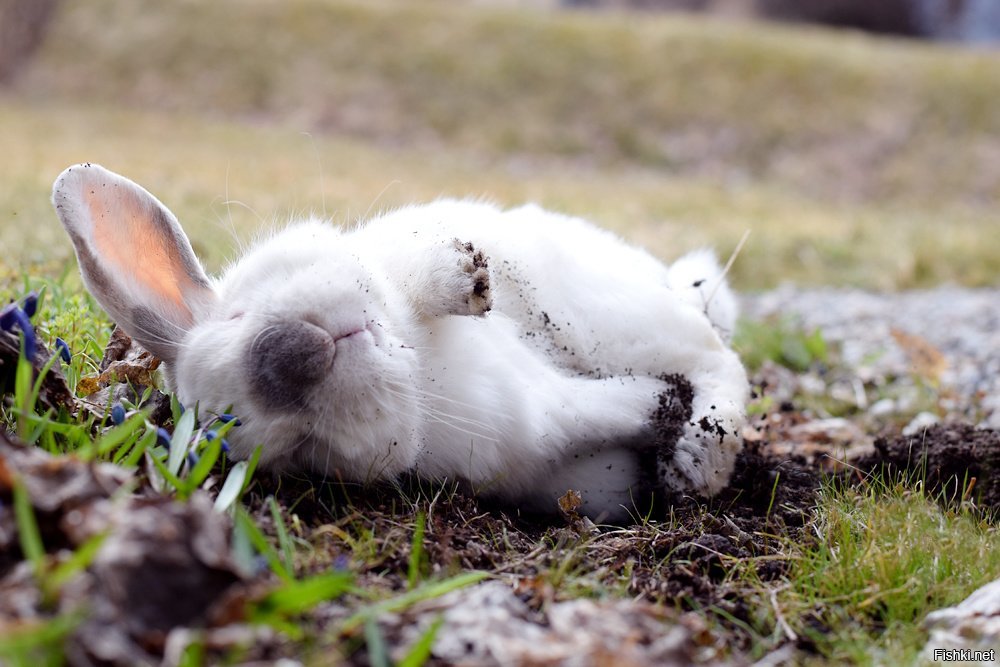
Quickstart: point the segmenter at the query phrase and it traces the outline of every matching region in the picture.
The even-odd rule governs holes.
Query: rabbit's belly
[[[541,509],[554,510],[553,502],[570,488],[584,493],[585,512],[595,515],[615,509],[633,494],[644,473],[635,450],[650,443],[650,423],[668,386],[664,381],[647,377],[622,376],[598,379],[567,373],[521,339],[517,323],[496,312],[486,319],[452,318],[439,322],[428,337],[435,345],[426,350],[424,370],[429,388],[424,393],[425,414],[422,450],[415,470],[423,476],[467,479],[480,491]]]

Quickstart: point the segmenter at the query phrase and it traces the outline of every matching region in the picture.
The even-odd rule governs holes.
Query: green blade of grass
[[[42,368],[39,373],[32,388],[30,404],[33,406],[36,405],[45,379],[52,367],[59,358],[59,354],[53,354],[48,360]]]
[[[439,617],[434,620],[430,626],[410,648],[401,660],[398,662],[396,667],[422,667],[430,657],[435,639],[444,621],[443,617]]]
[[[188,445],[195,428],[195,412],[189,409],[184,412],[176,423],[175,429],[171,438],[170,451],[166,467],[170,474],[176,478],[188,452]]]
[[[135,435],[136,430],[145,425],[146,416],[140,412],[135,414],[123,423],[111,429],[100,438],[95,444],[93,449],[99,457],[107,454],[124,443],[130,438]]]
[[[185,647],[178,663],[178,667],[200,667],[205,664],[205,647],[204,638],[199,634]]]
[[[368,651],[368,658],[369,664],[373,667],[390,667],[390,663],[387,650],[385,639],[378,625],[373,618],[368,618],[364,623],[364,635]]]
[[[155,453],[151,453],[149,458],[157,470],[164,478],[167,483],[176,490],[183,488],[184,482],[178,477],[171,472]]]
[[[37,623],[28,621],[18,626],[16,630],[8,630],[0,636],[0,663],[15,665],[63,665],[63,640],[84,618],[83,614],[72,614],[57,617],[47,622]]]
[[[89,566],[107,537],[107,533],[101,533],[90,538],[77,548],[68,559],[58,564],[49,575],[46,582],[51,590],[56,590],[75,575]]]
[[[255,449],[249,460],[246,474],[243,486],[240,492],[240,497],[244,494],[249,486],[252,482],[254,474],[262,453],[262,445],[258,445]]]
[[[32,383],[33,366],[25,356],[24,349],[24,340],[22,334],[21,341],[21,350],[18,358],[15,379],[15,404],[18,410],[18,434],[23,440],[27,434],[30,414],[33,408],[34,403],[29,403]]]
[[[306,612],[319,603],[338,598],[352,589],[354,580],[353,574],[349,572],[332,572],[318,575],[299,581],[286,581],[281,587],[267,595],[253,606],[250,617],[257,622],[267,622],[273,618],[283,619]]]
[[[269,496],[267,502],[269,508],[274,522],[278,538],[278,542],[285,568],[290,572],[294,572],[294,555],[292,543],[279,507],[273,496]]]
[[[14,508],[20,546],[25,558],[32,564],[37,575],[41,574],[45,555],[45,551],[40,532],[27,490],[18,478],[13,487],[13,494]]]
[[[208,476],[221,454],[221,448],[222,440],[219,436],[210,440],[194,467],[190,471],[184,482],[183,495],[188,496],[197,489]]]
[[[219,512],[223,512],[227,510],[232,506],[241,498],[249,467],[248,461],[238,461],[230,470],[214,504],[214,509]]]
[[[490,575],[486,572],[474,571],[460,574],[442,581],[427,583],[413,590],[392,598],[376,603],[364,608],[345,620],[342,626],[342,632],[351,632],[371,618],[375,618],[382,614],[400,611],[418,602],[439,597],[452,591],[460,589],[483,580]]]
[[[234,518],[231,541],[233,558],[239,569],[248,576],[251,575],[257,571],[255,559],[256,554],[250,537],[245,526],[240,522],[236,516],[237,512],[242,507],[236,504],[233,508],[233,516]]]
[[[45,376],[47,376],[53,365],[60,356],[54,353],[45,364],[35,380],[35,384],[31,389],[31,396],[28,397],[28,402],[24,403],[18,402],[17,404],[24,412],[22,418],[28,418],[34,410],[35,406],[38,405],[38,397],[42,392],[42,385],[45,381]],[[26,441],[33,444],[38,436],[34,435],[31,439]],[[20,372],[21,367],[19,359],[18,364],[18,371]],[[28,363],[29,369],[32,364]]]
[[[246,511],[236,506],[236,529],[242,531],[245,537],[260,554],[264,556],[271,568],[279,577],[287,582],[293,581],[293,577],[265,536]]]
[[[144,452],[155,444],[157,437],[156,430],[149,429],[146,434],[137,440],[131,448],[125,447],[121,447],[113,459],[113,463],[127,468],[131,468],[137,466]]]
[[[407,579],[408,589],[413,590],[416,586],[420,576],[423,557],[423,540],[425,529],[425,516],[421,511],[417,516],[411,546],[411,551],[408,566],[408,575]]]

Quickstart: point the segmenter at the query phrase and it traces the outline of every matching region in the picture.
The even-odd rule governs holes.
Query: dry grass
[[[747,228],[754,232],[732,275],[739,289],[763,288],[788,280],[811,284],[857,284],[885,288],[924,285],[945,280],[982,285],[996,280],[1000,248],[981,239],[999,224],[989,213],[972,209],[919,210],[901,206],[837,205],[812,200],[761,182],[729,187],[700,178],[667,178],[645,167],[592,168],[556,163],[518,165],[492,163],[458,151],[385,148],[351,138],[305,135],[290,126],[269,127],[184,114],[117,109],[102,105],[33,102],[0,98],[0,120],[15,158],[0,164],[0,248],[0,274],[8,282],[25,270],[57,275],[73,255],[48,201],[52,179],[67,165],[90,160],[126,174],[149,188],[179,215],[211,269],[217,269],[236,252],[237,238],[249,241],[257,230],[298,214],[325,212],[337,222],[351,221],[382,209],[441,196],[483,196],[511,206],[530,199],[555,209],[589,217],[668,259],[707,243],[727,255]]]
[[[991,111],[1000,80],[996,55],[822,33],[665,17],[497,10],[438,2],[316,0],[154,4],[141,7],[117,0],[66,4],[37,60],[0,99],[7,159],[0,167],[0,234],[7,270],[69,255],[46,204],[49,183],[64,166],[82,160],[99,161],[147,185],[180,214],[213,267],[232,254],[229,217],[243,238],[264,221],[325,209],[336,221],[352,220],[372,210],[439,196],[485,196],[510,205],[527,200],[596,219],[668,259],[693,246],[711,244],[728,254],[746,228],[755,233],[733,276],[741,288],[762,288],[786,280],[896,288],[950,281],[981,285],[996,282],[1000,248],[982,241],[1000,231],[992,204],[1000,197],[1000,117]],[[228,197],[252,209],[223,205]]]
[[[671,175],[699,175],[720,183],[764,180],[810,196],[861,201],[902,200],[939,205],[943,198],[982,206],[1000,196],[1000,119],[993,106],[1000,83],[999,56],[819,32],[652,16],[504,11],[428,2],[270,1],[158,4],[146,7],[116,0],[67,5],[37,65],[21,83],[34,95],[131,103],[148,108],[291,122],[295,126],[367,138],[383,145],[469,150],[496,159],[505,156],[568,157],[606,166],[645,165]]]

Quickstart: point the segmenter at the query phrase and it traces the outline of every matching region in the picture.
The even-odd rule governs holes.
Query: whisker
[[[251,206],[241,201],[226,198],[227,199],[221,203],[226,206],[235,205],[241,206],[255,216],[259,222],[263,225],[267,224],[266,220]]]
[[[361,219],[368,219],[372,210],[378,202],[388,191],[392,187],[401,183],[397,178],[391,181],[379,192],[361,217]]]

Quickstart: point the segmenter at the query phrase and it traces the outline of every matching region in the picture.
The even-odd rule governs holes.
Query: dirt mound
[[[939,496],[946,501],[974,501],[976,505],[996,514],[1000,509],[1000,430],[982,429],[966,424],[952,423],[933,426],[916,435],[877,439],[875,443],[876,453],[859,463],[862,468],[885,471],[889,480],[903,474],[913,481],[921,481],[928,492]]]

